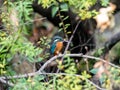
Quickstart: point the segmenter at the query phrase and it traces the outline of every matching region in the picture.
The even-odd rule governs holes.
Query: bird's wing
[[[50,50],[51,54],[54,54],[56,46],[56,43],[53,43],[51,46]]]

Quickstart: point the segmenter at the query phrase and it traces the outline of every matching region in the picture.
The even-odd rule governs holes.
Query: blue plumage
[[[57,42],[62,41],[63,41],[63,38],[59,36],[54,36],[52,40],[52,43],[50,49],[50,53],[53,54],[54,54],[56,47]]]
[[[56,43],[52,43],[50,50],[51,54],[54,54],[56,46]]]

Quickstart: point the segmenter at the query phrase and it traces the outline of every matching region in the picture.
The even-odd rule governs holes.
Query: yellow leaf
[[[5,66],[2,64],[0,64],[0,68],[4,68]]]
[[[7,0],[4,2],[4,5],[7,4]]]

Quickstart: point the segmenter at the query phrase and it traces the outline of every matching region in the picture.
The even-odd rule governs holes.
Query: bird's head
[[[56,54],[57,53],[58,54],[61,50],[63,48],[63,41],[64,41],[62,37],[59,36],[54,36],[52,40],[51,47],[50,49],[51,54]],[[57,52],[58,52],[58,53]]]
[[[52,41],[55,42],[60,42],[64,41],[62,37],[58,36],[54,36]]]

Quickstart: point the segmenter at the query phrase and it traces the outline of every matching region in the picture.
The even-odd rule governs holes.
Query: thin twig
[[[64,34],[66,39],[68,40],[68,37],[66,33],[68,33],[66,31],[64,22],[61,16],[60,9],[58,12],[58,15],[61,21],[63,28]],[[60,8],[60,7],[59,6],[59,8]]]
[[[20,75],[12,76],[12,78],[20,78],[24,77],[33,76],[39,73],[39,74],[44,70],[47,65],[58,58],[62,57],[64,55],[57,55],[59,56],[55,56],[48,60],[37,72],[26,74]],[[95,59],[93,60],[98,60],[102,61],[106,63],[106,62],[110,65],[116,68],[120,69],[120,67],[109,62],[104,60],[104,59],[99,58],[91,56],[80,54],[67,54],[64,56],[68,57],[66,56],[74,57],[72,56],[77,57],[89,58],[91,58],[87,60]],[[2,76],[4,77],[0,77],[1,78],[6,79],[6,77]],[[7,79],[10,79],[11,75],[10,78],[8,75]]]
[[[70,49],[71,52],[74,48],[75,49],[79,47],[82,47],[86,45],[89,46],[87,45],[91,45],[90,44],[87,43],[94,37],[94,33],[86,42],[81,45],[81,44]],[[92,46],[96,46],[94,45],[92,45]]]
[[[65,55],[69,47],[72,40],[77,29],[81,21],[79,19],[79,21],[76,26],[73,32],[73,33],[70,38],[65,49],[64,54],[63,52],[63,56],[61,60],[62,62],[63,60]]]
[[[39,70],[39,71],[43,71],[46,66],[50,63],[58,58],[63,57],[65,58],[65,56],[71,57],[75,56],[73,57],[77,57],[90,58],[87,60],[91,60],[91,59],[103,61],[105,63],[107,63],[112,66],[116,68],[119,68],[120,70],[120,67],[105,60],[97,57],[87,55],[83,55],[82,53],[78,54],[64,54],[66,55],[63,54],[56,56],[53,57],[46,62]]]
[[[32,72],[34,73],[30,73],[19,75],[11,76],[7,76],[8,81],[10,79],[17,79],[22,78],[29,77],[33,76],[38,75],[38,72]],[[6,77],[2,76],[0,78],[2,79],[6,79]],[[39,74],[41,74],[40,71]]]
[[[58,58],[65,56],[68,57],[66,56],[74,57],[72,56],[77,57],[89,58],[91,58],[87,60],[91,60],[90,59],[98,60],[102,61],[106,63],[106,62],[110,65],[116,68],[119,68],[120,70],[120,67],[109,62],[104,60],[105,59],[103,59],[96,57],[92,56],[84,55],[80,53],[81,54],[68,54],[64,55],[64,54],[56,56],[53,57],[46,62],[37,72],[31,73],[20,75],[11,76],[7,76],[7,79],[20,78],[32,76],[43,74],[45,74],[40,72],[44,72],[43,71],[47,65]],[[0,77],[0,80],[6,79],[6,77],[2,76],[4,77]],[[102,88],[101,90],[103,90]],[[60,73],[59,72],[59,74],[60,74]],[[7,82],[6,83],[7,85]],[[11,86],[12,86],[12,85],[11,84]]]
[[[36,73],[31,73],[23,75],[10,76],[6,78],[10,79],[17,78],[21,78],[30,76],[41,75],[61,75],[72,76],[76,76],[82,78],[83,78],[91,84],[97,88],[101,90],[105,90],[105,89],[100,87],[88,79],[82,76],[83,75],[74,74],[60,73],[47,73],[35,72]],[[6,77],[0,77],[0,79],[4,79]]]
[[[7,81],[2,78],[0,78],[0,82],[1,82],[10,86],[14,86],[14,84],[9,82],[10,81]]]

